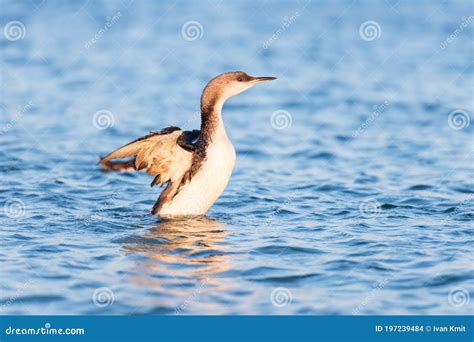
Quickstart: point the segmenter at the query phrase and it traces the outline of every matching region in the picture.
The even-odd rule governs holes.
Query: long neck
[[[224,97],[219,95],[211,89],[206,88],[203,93],[201,100],[201,134],[204,139],[209,140],[220,137],[227,138],[227,137],[221,114],[222,108],[225,101]]]

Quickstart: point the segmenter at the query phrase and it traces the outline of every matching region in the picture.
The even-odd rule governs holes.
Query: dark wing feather
[[[194,130],[192,131],[184,131],[178,139],[177,142],[181,147],[188,151],[192,152],[195,150],[196,146],[196,142],[199,137],[200,133],[200,130]]]

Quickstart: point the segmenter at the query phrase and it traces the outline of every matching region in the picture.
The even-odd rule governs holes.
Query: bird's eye
[[[238,76],[237,81],[242,82],[243,81],[243,77],[239,77]]]

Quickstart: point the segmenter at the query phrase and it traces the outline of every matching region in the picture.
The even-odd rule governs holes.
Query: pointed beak
[[[253,78],[252,82],[257,83],[265,82],[270,81],[277,79],[276,77],[257,77]]]

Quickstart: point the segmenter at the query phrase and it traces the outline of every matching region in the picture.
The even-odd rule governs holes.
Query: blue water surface
[[[465,314],[473,311],[473,147],[473,37],[474,13],[472,1],[132,1],[0,1],[1,96],[0,105],[0,313],[7,314]],[[217,74],[238,69],[257,76],[278,76],[278,80],[252,89],[228,101],[223,112],[226,128],[239,157],[229,186],[204,219],[163,221],[149,213],[160,191],[149,187],[152,178],[142,173],[102,173],[97,164],[98,157],[142,135],[173,124],[189,130],[199,127],[199,97],[206,82]]]

